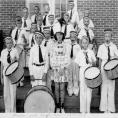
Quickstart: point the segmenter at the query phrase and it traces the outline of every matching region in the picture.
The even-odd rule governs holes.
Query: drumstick
[[[60,81],[59,84],[59,100],[60,112],[61,114],[61,102],[60,91]]]

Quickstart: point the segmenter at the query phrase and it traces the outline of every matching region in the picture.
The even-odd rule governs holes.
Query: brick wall
[[[104,28],[109,27],[113,29],[113,37],[114,41],[118,44],[118,11],[118,0],[78,0],[78,9],[82,10],[86,8],[89,8],[91,11],[91,15],[90,15],[95,25],[95,36],[99,44],[103,42],[103,32]],[[0,0],[0,29],[2,29],[4,31],[5,35],[8,34],[9,30],[13,25],[14,27],[14,19],[17,13],[17,15],[21,15],[22,8],[25,6],[25,0]]]
[[[112,28],[113,30],[113,39],[115,43],[117,43],[118,46],[118,0],[78,0],[78,8],[80,9],[89,8],[91,11],[91,15],[90,15],[95,25],[95,36],[97,40],[97,41],[99,44],[103,42],[103,32],[104,28]]]
[[[21,15],[22,8],[25,6],[25,0],[0,0],[0,22],[1,20],[0,25],[0,29],[3,30],[5,36],[6,35],[9,33],[10,28],[14,26],[15,25],[14,20],[15,22],[15,16],[17,15]]]

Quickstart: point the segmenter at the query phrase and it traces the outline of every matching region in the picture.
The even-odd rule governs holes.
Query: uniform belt
[[[44,66],[46,64],[42,63],[44,64],[39,64],[33,63],[33,65],[38,66]]]

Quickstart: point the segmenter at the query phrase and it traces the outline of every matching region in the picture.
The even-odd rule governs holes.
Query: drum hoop
[[[12,83],[13,84],[17,84],[15,83],[21,82],[19,81],[23,78],[24,74],[23,74],[21,78],[17,81]]]
[[[39,86],[42,87],[40,86],[47,88],[49,91],[44,90],[45,91],[47,92],[52,96],[53,100],[55,101],[55,97],[54,96],[51,92],[49,92],[51,90],[46,86],[42,85],[39,85],[32,87],[35,88]],[[23,104],[24,107],[25,103],[25,102],[27,98],[32,92],[36,91],[38,90],[35,90],[31,92],[29,91],[31,90],[29,90],[25,97]],[[56,104],[54,101],[55,106],[55,108],[54,112],[56,112]],[[32,89],[32,88],[31,87],[31,89]],[[25,112],[25,109],[24,110]]]
[[[12,63],[6,68],[5,72],[5,76],[9,76],[10,75],[14,73],[18,68],[19,66],[19,62],[17,68],[11,73],[7,75],[6,74],[6,72],[11,65],[19,61],[16,61]]]
[[[97,87],[101,86],[102,82],[104,81],[101,79],[101,84],[99,86],[95,87],[90,87],[88,88],[94,89],[99,88]]]
[[[87,79],[85,76],[85,74],[86,70],[92,67],[96,67],[97,68],[96,66],[91,66],[87,68],[86,68],[84,72],[84,77],[88,80],[89,80],[91,79]],[[100,72],[98,76],[92,79],[93,80],[97,78],[99,75],[100,77],[101,70],[99,69]]]
[[[109,61],[106,62],[104,66],[104,70],[107,71],[109,71],[115,69],[118,65],[118,64],[113,68],[109,70],[105,69],[106,64],[111,61],[114,60],[118,60],[116,57],[115,59],[113,59]]]

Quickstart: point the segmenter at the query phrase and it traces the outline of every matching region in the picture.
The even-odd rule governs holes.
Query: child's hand
[[[31,81],[34,81],[35,79],[33,75],[31,75],[30,78]]]
[[[47,79],[46,75],[48,74],[44,73],[42,79],[43,82],[46,82],[46,77]]]

